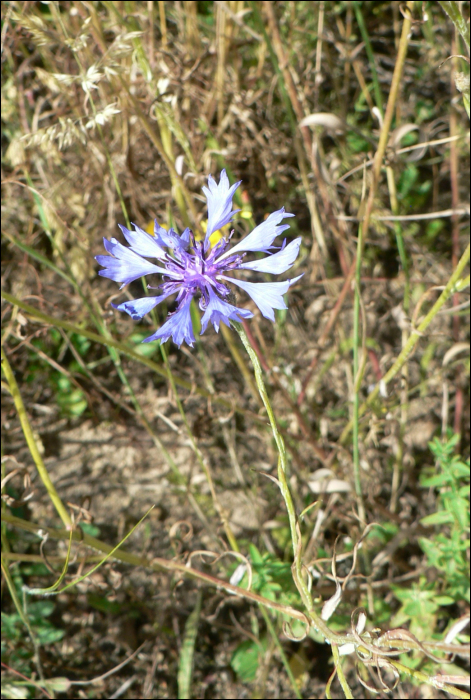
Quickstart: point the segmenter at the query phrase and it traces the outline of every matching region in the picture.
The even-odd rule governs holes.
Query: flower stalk
[[[287,479],[288,467],[287,454],[283,438],[279,431],[263,378],[262,369],[257,355],[251,345],[241,324],[232,322],[233,326],[239,335],[244,346],[253,364],[255,377],[258,389],[269,418],[271,428],[278,450],[277,481],[287,509],[294,557],[292,568],[293,579],[306,609],[310,623],[331,643],[342,643],[340,635],[330,630],[326,624],[314,609],[313,601],[303,568],[302,555],[302,543],[300,529],[294,503]]]

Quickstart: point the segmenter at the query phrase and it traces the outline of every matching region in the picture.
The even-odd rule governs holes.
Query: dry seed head
[[[59,73],[51,73],[39,67],[36,67],[36,74],[46,88],[55,94],[57,94],[63,91],[63,87],[71,85],[77,78],[77,76]]]
[[[23,14],[15,12],[12,12],[11,16],[12,20],[18,23],[22,27],[29,31],[38,46],[46,46],[50,47],[52,43],[56,41],[56,37],[50,32],[45,29],[45,24],[40,16],[33,14]]]
[[[99,112],[92,118],[87,122],[85,126],[87,129],[91,129],[95,128],[97,124],[102,125],[106,124],[110,120],[113,115],[120,113],[120,109],[116,109],[116,104],[114,103],[106,106],[103,110]]]
[[[143,32],[139,31],[136,31],[118,35],[113,42],[107,52],[107,57],[111,56],[116,57],[124,55],[134,51],[134,47],[132,43],[133,39],[135,39],[143,35]]]
[[[75,122],[69,118],[59,118],[59,121],[49,127],[39,130],[35,133],[27,134],[20,139],[24,143],[25,147],[29,147],[50,144],[57,140],[59,150],[68,147],[78,140],[84,145],[86,142],[86,132],[81,122]]]
[[[82,80],[81,85],[84,92],[88,94],[92,89],[97,89],[97,83],[103,78],[103,73],[99,72],[96,64],[91,66],[87,70],[86,75]]]

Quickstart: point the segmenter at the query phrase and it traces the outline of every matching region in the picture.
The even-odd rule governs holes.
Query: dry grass
[[[430,565],[418,540],[437,532],[419,521],[438,510],[438,491],[421,486],[420,479],[435,462],[427,443],[451,429],[460,434],[459,453],[469,454],[468,319],[463,292],[457,292],[434,319],[397,376],[363,414],[355,412],[392,365],[460,261],[469,225],[469,124],[452,76],[465,62],[448,56],[466,53],[438,2],[427,7],[427,19],[417,2],[397,97],[390,98],[404,18],[399,3],[68,2],[3,4],[2,57],[2,237],[3,347],[15,375],[38,452],[69,515],[88,535],[114,547],[153,505],[153,510],[122,547],[146,567],[113,559],[55,598],[21,597],[21,586],[47,587],[58,579],[68,548],[67,536],[54,538],[60,523],[24,436],[16,405],[7,388],[3,393],[5,515],[17,519],[3,529],[6,580],[12,593],[3,596],[7,625],[4,640],[6,697],[176,697],[188,681],[193,697],[321,697],[332,669],[330,651],[317,632],[293,643],[280,615],[267,616],[255,602],[207,585],[210,575],[227,582],[240,560],[190,556],[201,549],[219,554],[237,548],[254,563],[257,551],[266,557],[254,585],[256,594],[303,609],[289,574],[291,556],[288,521],[277,487],[265,475],[276,474],[277,452],[237,334],[205,332],[195,349],[139,345],[168,309],[138,325],[111,309],[110,302],[142,295],[140,281],[120,292],[115,284],[98,276],[94,256],[102,252],[102,237],[119,236],[118,224],[152,222],[203,231],[202,185],[225,166],[232,180],[243,179],[235,237],[240,237],[281,205],[295,214],[288,237],[304,237],[296,273],[304,275],[273,325],[256,314],[246,328],[262,363],[272,403],[289,451],[291,488],[298,514],[316,500],[301,522],[305,564],[313,574],[314,596],[326,600],[336,591],[330,563],[336,550],[338,576],[348,575],[352,550],[368,523],[380,524],[367,538],[332,624],[335,630],[349,629],[352,610],[365,606],[371,628],[407,627],[422,640],[439,640],[469,606],[464,598],[405,619],[398,589],[418,590],[418,605],[448,592],[447,579]],[[98,562],[96,550],[74,542],[63,587]],[[390,101],[393,121],[377,181],[373,176],[385,106]],[[423,684],[406,681],[390,697],[446,697],[444,691]],[[253,640],[256,674],[243,676],[232,656]],[[356,698],[372,694],[359,684],[353,661],[347,656],[342,666]],[[360,220],[368,206],[369,220],[360,254],[359,279],[353,284]],[[416,669],[460,675],[462,659],[451,670],[416,660]],[[182,575],[183,562],[207,576],[200,583]],[[115,668],[139,648],[128,664],[92,685],[80,685]],[[57,686],[31,684],[60,677],[77,684]],[[12,620],[18,609],[30,626]]]

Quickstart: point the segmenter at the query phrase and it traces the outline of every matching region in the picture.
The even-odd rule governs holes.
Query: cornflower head
[[[272,274],[282,274],[292,266],[298,254],[302,238],[298,238],[274,251],[273,240],[290,226],[281,222],[294,214],[285,213],[284,207],[274,212],[241,241],[228,250],[229,242],[234,232],[226,239],[222,238],[212,247],[210,241],[212,234],[231,222],[235,212],[232,208],[232,198],[241,181],[230,186],[226,171],[222,170],[219,184],[209,175],[207,187],[203,187],[208,207],[208,218],[205,239],[199,242],[188,227],[180,236],[172,228],[167,231],[155,221],[153,236],[134,224],[134,231],[119,225],[129,247],[124,246],[114,238],[104,240],[104,246],[109,255],[99,255],[95,258],[103,268],[98,274],[121,283],[121,287],[145,275],[160,273],[164,282],[158,287],[160,294],[124,302],[113,307],[128,314],[135,320],[140,319],[166,298],[176,294],[177,308],[157,331],[142,342],[150,342],[158,339],[163,343],[171,337],[178,346],[185,342],[192,347],[195,341],[190,312],[192,298],[199,295],[199,307],[204,312],[201,321],[201,335],[211,321],[217,333],[221,322],[229,326],[231,321],[239,322],[254,316],[250,310],[234,306],[229,300],[231,292],[226,283],[232,283],[246,292],[256,304],[263,316],[274,322],[274,309],[287,309],[283,296],[302,275],[288,281],[255,283],[227,276],[235,271],[254,271]],[[243,262],[247,252],[264,252],[268,257],[249,262]],[[160,265],[149,262],[146,258],[156,259]]]

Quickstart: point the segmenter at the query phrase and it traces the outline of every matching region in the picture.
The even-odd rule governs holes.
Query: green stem
[[[114,339],[108,335],[104,336],[87,330],[81,326],[43,313],[25,302],[6,292],[1,289],[0,296],[11,304],[21,309],[35,320],[44,324],[63,329],[83,336],[94,342],[117,349],[124,354],[142,364],[166,379],[168,378],[168,373],[164,368],[152,360],[140,354],[130,346]],[[258,415],[240,407],[233,402],[211,393],[202,388],[195,386],[190,382],[178,377],[173,377],[174,382],[179,386],[206,398],[210,398],[213,402],[247,416],[260,423],[264,421]]]
[[[292,607],[264,597],[258,594],[235,585],[197,569],[193,568],[182,562],[155,557],[151,559],[132,553],[108,544],[86,533],[79,527],[73,530],[59,530],[41,524],[41,529],[48,535],[50,539],[67,542],[71,540],[91,549],[108,555],[112,554],[113,559],[135,567],[140,567],[155,571],[178,572],[184,576],[192,578],[211,586],[252,602],[301,622],[306,622],[306,615]],[[391,648],[402,649],[406,652],[413,650],[422,651],[424,647],[431,652],[437,651],[447,654],[469,655],[469,645],[454,643],[445,643],[437,641],[420,643],[413,639],[395,639],[377,649],[379,654],[382,649],[387,651]],[[2,516],[2,521],[20,530],[37,535],[38,525],[5,512]],[[340,634],[329,630],[324,622],[320,620],[323,635],[333,644],[339,645],[356,643],[356,638],[350,633]]]
[[[293,579],[308,612],[309,617],[316,629],[320,631],[331,643],[339,643],[337,634],[330,630],[314,609],[312,598],[303,570],[302,555],[302,544],[299,526],[294,504],[287,480],[288,465],[286,451],[282,436],[279,431],[274,414],[263,379],[262,369],[257,355],[253,349],[241,324],[232,322],[233,326],[238,333],[248,353],[253,365],[255,377],[258,389],[269,418],[270,423],[279,454],[277,475],[279,487],[287,508],[293,549],[294,559],[292,570]]]
[[[466,280],[461,280],[460,277],[470,258],[470,245],[469,243],[458,264],[450,278],[445,288],[429,312],[416,329],[411,334],[407,342],[391,368],[382,379],[381,385],[385,387],[390,382],[403,366],[414,349],[417,342],[437,314],[453,293],[458,290],[464,288]],[[360,416],[375,401],[379,393],[380,385],[378,384],[370,395],[365,403],[359,408]],[[353,421],[350,421],[344,430],[340,438],[341,444],[345,441],[353,427]]]
[[[464,18],[460,8],[460,4],[454,0],[448,1],[443,1],[439,0],[439,3],[444,11],[454,23],[456,28],[461,35],[466,45],[469,53],[470,45],[470,32],[469,25]]]
[[[354,1],[353,6],[358,25],[363,40],[365,44],[365,49],[367,54],[370,67],[374,90],[376,105],[380,111],[381,115],[383,115],[383,98],[375,63],[374,53],[371,44],[368,32],[366,28],[359,1]]]
[[[347,700],[353,700],[353,696],[342,669],[341,664],[340,657],[337,645],[332,645],[332,650],[334,662],[340,684]]]
[[[72,522],[68,512],[61,500],[53,484],[40,453],[23,401],[19,388],[5,352],[2,346],[1,352],[2,364],[3,370],[8,383],[9,390],[12,396],[20,421],[27,444],[41,479],[64,525],[69,529],[72,527]]]
[[[259,608],[263,617],[268,630],[278,651],[288,677],[291,683],[294,693],[299,700],[302,700],[302,696],[299,690],[297,682],[288,660],[281,644],[276,630],[271,620],[267,610],[260,604]]]
[[[404,299],[403,304],[405,313],[408,315],[410,303],[410,278],[409,265],[402,231],[401,222],[394,222],[394,229],[397,246],[404,275]],[[390,200],[391,210],[394,216],[399,214],[396,186],[394,176],[394,169],[387,165],[386,170]]]
[[[373,165],[373,170],[374,184],[372,190],[377,185],[383,163],[383,156],[385,152],[391,126],[393,119],[395,107],[405,61],[409,40],[409,35],[411,27],[411,20],[405,17],[402,29],[395,66],[391,83],[391,87],[385,112],[376,154]],[[414,3],[410,1],[406,3],[407,12],[412,13]],[[367,235],[367,227],[365,226],[364,234]]]
[[[429,684],[443,692],[446,692],[453,696],[465,699],[470,697],[469,693],[444,682],[440,678],[440,674],[433,676],[416,669],[413,669],[395,660],[388,659],[388,662],[399,671],[411,677],[415,678],[415,680],[422,684]]]
[[[461,275],[470,257],[470,245],[469,243],[464,253],[441,295],[415,331],[412,332],[405,346],[393,365],[383,379],[384,383],[388,384],[401,368],[413,350],[417,342],[430,323],[453,293]],[[373,401],[373,394],[377,395],[380,387],[377,387],[370,397],[369,402]]]
[[[359,415],[360,397],[359,393],[360,389],[360,362],[359,358],[360,344],[359,340],[360,336],[360,296],[361,274],[361,266],[363,247],[363,227],[360,222],[358,233],[358,240],[356,262],[354,304],[353,331],[353,412],[352,420],[353,422],[353,461],[354,481],[356,494],[358,501],[358,505],[360,520],[364,527],[366,524],[366,517],[363,501],[360,475],[359,452]]]
[[[275,441],[277,446],[279,455],[278,466],[278,478],[281,491],[287,507],[294,553],[296,558],[298,548],[298,543],[297,520],[294,505],[287,481],[288,464],[286,451],[284,441],[279,431],[271,404],[266,389],[263,379],[262,369],[257,356],[251,345],[241,324],[235,323],[232,324],[238,333],[248,353],[253,365],[257,386],[262,400],[267,412]]]

